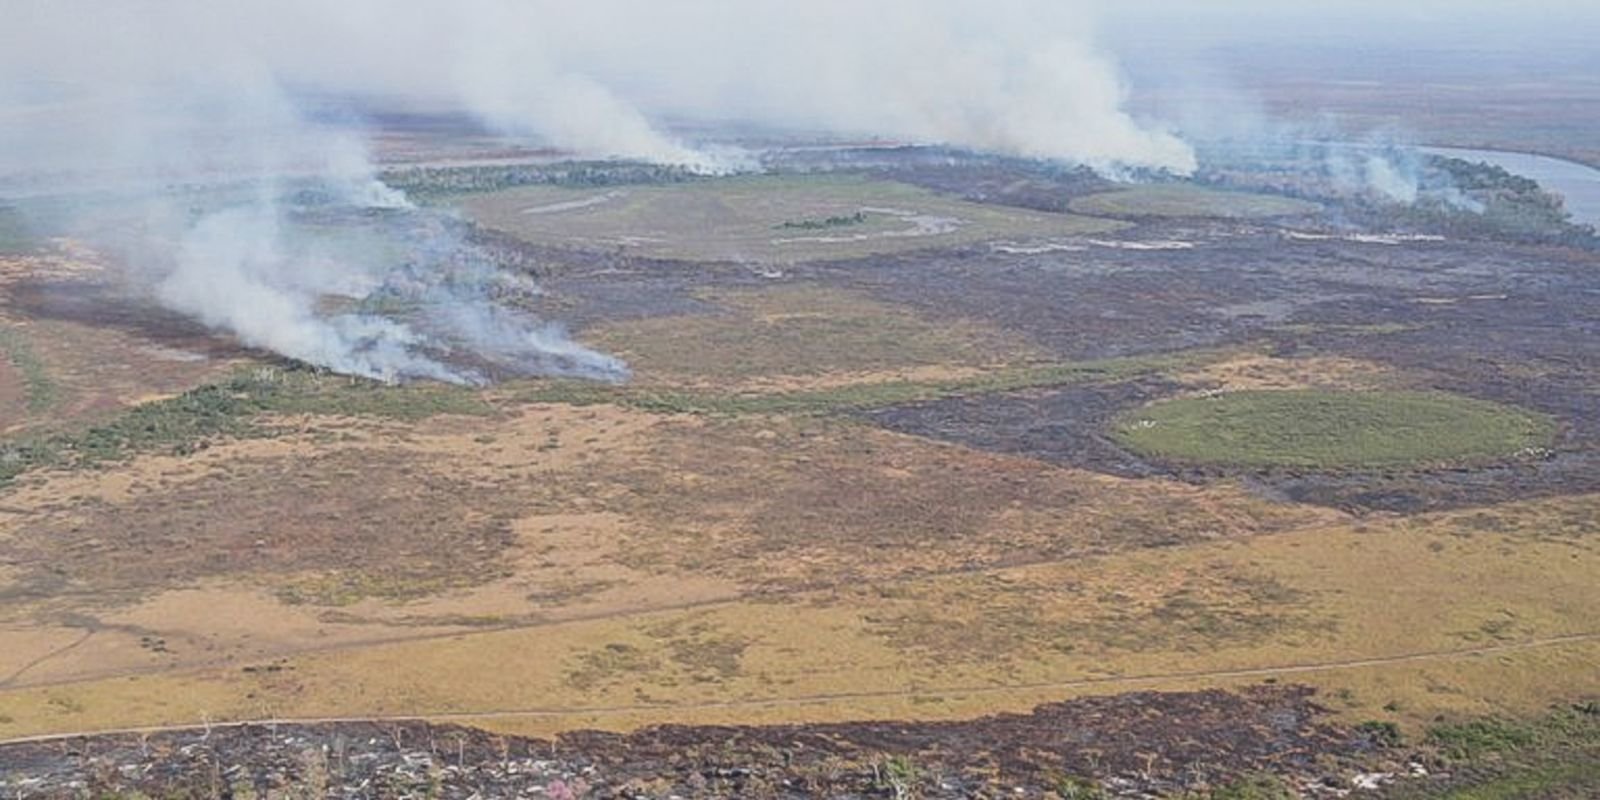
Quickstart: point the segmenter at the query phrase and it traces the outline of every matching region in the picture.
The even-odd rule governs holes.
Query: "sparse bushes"
[[[845,215],[830,216],[823,219],[791,220],[784,222],[774,227],[782,229],[818,230],[864,224],[868,219],[864,212],[858,211],[853,214]]]
[[[1534,744],[1537,738],[1535,731],[1526,726],[1504,720],[1491,718],[1435,727],[1427,733],[1428,742],[1440,748],[1449,759],[1470,760],[1492,752],[1514,751]]]
[[[626,162],[568,162],[557,164],[532,164],[455,167],[419,167],[392,170],[380,176],[386,184],[405,193],[414,200],[431,200],[459,194],[492,192],[520,186],[541,185],[577,187],[679,183],[695,179],[697,174],[686,167]]]
[[[9,359],[21,374],[26,392],[28,411],[36,413],[48,410],[60,396],[60,389],[51,378],[43,362],[34,351],[25,336],[15,330],[0,327],[0,358]]]
[[[266,367],[244,370],[225,381],[199,387],[175,397],[133,407],[108,422],[80,432],[43,435],[0,443],[0,486],[31,469],[49,467],[85,467],[150,452],[193,453],[217,437],[273,436],[277,432],[258,418],[267,414],[319,414],[381,417],[412,420],[443,413],[486,414],[491,410],[475,392],[461,387],[433,384],[394,386],[375,381],[331,374],[305,366]]]

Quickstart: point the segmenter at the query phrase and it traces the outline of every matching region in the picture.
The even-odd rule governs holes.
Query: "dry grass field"
[[[1319,209],[1315,203],[1279,196],[1213,190],[1186,184],[1152,184],[1095,194],[1073,200],[1070,207],[1074,212],[1100,217],[1152,217],[1254,219],[1301,216],[1316,213]]]
[[[74,301],[117,286],[87,255],[60,250],[0,262],[0,421],[7,467],[0,501],[0,738],[251,719],[430,718],[523,735],[652,725],[961,719],[1071,698],[1145,691],[1306,684],[1340,724],[1391,722],[1412,737],[1447,719],[1537,715],[1551,704],[1600,695],[1600,492],[1554,469],[1584,456],[1591,373],[1547,365],[1530,379],[1572,389],[1547,403],[1435,357],[1426,365],[1363,349],[1378,336],[1400,354],[1427,352],[1443,323],[1380,324],[1358,313],[1250,328],[1247,335],[1099,359],[1067,358],[1052,343],[1053,318],[938,310],[874,286],[922,277],[866,264],[856,280],[816,273],[792,280],[692,286],[686,296],[701,310],[598,319],[578,333],[584,342],[624,357],[636,377],[622,387],[527,379],[478,388],[375,385],[273,362],[131,303],[109,319],[92,318]],[[1480,396],[1465,408],[1532,408],[1542,455],[1486,453],[1366,466],[1291,463],[1285,471],[1176,467],[1118,448],[1115,427],[1155,407],[1231,397],[1381,397],[1420,391]],[[774,242],[773,219],[834,214],[881,202],[968,220],[949,237],[966,241],[1042,230],[1042,215],[963,204],[901,187],[828,179],[730,188],[777,198],[757,213],[711,211],[752,205],[701,186],[629,188],[610,202],[636,226],[668,225],[686,193],[705,201],[709,235],[638,245],[671,258],[723,258],[735,243],[762,260],[878,252],[879,239],[793,252]],[[1372,501],[1296,497],[1278,487],[1309,478],[1348,482],[1498,480],[1496,469],[1544,482],[1524,497],[1393,509]],[[568,190],[515,190],[465,201],[493,225],[544,225],[602,202],[525,215],[526,208],[572,202]],[[1104,281],[1144,281],[1142,253],[1111,254]],[[576,217],[562,234],[591,244],[616,222]],[[973,420],[962,408],[1023,407],[1022,423]],[[1106,303],[1090,292],[1072,319],[1101,325]],[[1163,302],[1207,302],[1201,294],[1169,282]],[[1015,278],[1024,294],[1060,277],[1044,270]],[[1059,215],[1048,224],[1085,232],[1101,224]],[[906,222],[869,216],[862,230],[895,231]],[[1471,435],[1430,417],[1431,436]],[[1296,414],[1272,418],[1294,442]]]
[[[960,245],[996,239],[1077,236],[1103,233],[1121,228],[1119,223],[1085,217],[1004,209],[949,198],[907,185],[848,176],[747,177],[671,185],[589,189],[526,187],[466,197],[459,205],[488,227],[533,241],[586,249],[612,250],[658,258],[782,264]]]

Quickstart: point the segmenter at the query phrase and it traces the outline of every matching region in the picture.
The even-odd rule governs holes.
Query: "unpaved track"
[[[1023,691],[1052,690],[1119,686],[1129,688],[1170,681],[1191,680],[1220,680],[1278,676],[1435,661],[1538,649],[1600,640],[1600,631],[1484,647],[1420,652],[1390,656],[1211,671],[1187,671],[1053,681],[961,687],[925,687],[919,689],[828,693],[736,701],[530,708],[420,714],[341,717],[279,717],[208,723],[77,731],[0,740],[1,746],[107,735],[135,735],[254,726],[404,722],[469,723],[483,720],[616,715],[650,712],[778,708],[854,700],[891,699],[936,694],[966,697],[984,696]]]

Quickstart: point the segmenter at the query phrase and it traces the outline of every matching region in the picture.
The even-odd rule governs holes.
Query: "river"
[[[1503,168],[1512,173],[1535,180],[1545,189],[1564,198],[1566,207],[1575,222],[1593,225],[1600,229],[1600,170],[1579,163],[1551,157],[1501,151],[1443,147],[1424,147],[1421,151],[1430,154],[1476,162],[1486,162]]]

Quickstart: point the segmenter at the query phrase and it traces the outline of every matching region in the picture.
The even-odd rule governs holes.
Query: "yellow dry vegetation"
[[[696,607],[307,653],[244,670],[237,666],[18,689],[0,694],[5,734],[264,716],[446,715],[527,733],[572,726],[620,727],[662,721],[859,718],[870,715],[940,718],[1080,694],[1283,680],[1322,686],[1326,703],[1353,719],[1393,719],[1416,726],[1440,713],[1528,711],[1553,700],[1600,691],[1595,619],[1600,618],[1600,598],[1592,589],[1600,554],[1584,521],[1600,510],[1600,497],[1585,496],[1462,513],[1329,525],[1238,540],[1212,541],[1031,564],[734,600]]]
[[[1406,376],[1385,365],[1346,357],[1316,355],[1296,358],[1275,357],[1262,353],[1247,353],[1235,357],[1204,363],[1194,369],[1177,372],[1174,377],[1178,382],[1195,386],[1195,392],[1219,392],[1302,389],[1353,390],[1400,388],[1408,385],[1408,378],[1414,381],[1414,376]]]
[[[17,686],[271,658],[355,643],[608,617],[1019,563],[1093,555],[1156,544],[1246,537],[1339,519],[1335,512],[1275,505],[1236,488],[1121,479],[943,445],[842,420],[773,417],[709,419],[651,414],[616,406],[531,405],[506,408],[493,417],[434,417],[424,428],[390,421],[314,416],[279,417],[277,438],[222,442],[191,455],[148,455],[90,472],[39,472],[8,492],[8,514],[0,516],[0,549],[14,563],[1,634],[17,646],[19,664],[0,683]]]
[[[976,322],[958,319],[930,321],[911,311],[843,290],[806,285],[786,285],[772,288],[706,291],[697,296],[712,307],[707,313],[613,322],[586,332],[586,340],[627,360],[641,382],[680,385],[712,385],[738,389],[812,389],[875,381],[944,379],[970,376],[981,369],[1040,358],[1040,353],[1021,341]]]
[[[481,409],[408,420],[312,413],[264,417],[262,438],[213,440],[75,471],[26,471],[0,498],[0,737],[238,719],[429,716],[523,733],[670,722],[737,723],[974,716],[1079,695],[1281,681],[1310,683],[1347,720],[1392,719],[1414,728],[1440,714],[1530,713],[1553,701],[1600,693],[1600,494],[1405,517],[1365,516],[1265,499],[1240,482],[1123,478],[903,435],[842,416],[764,411],[674,415],[593,395],[567,404],[526,402],[515,386],[481,392]],[[969,320],[939,320],[847,290],[785,285],[702,293],[708,313],[611,323],[588,332],[589,342],[625,355],[646,388],[716,393],[797,392],[982,378],[1041,359],[1022,338]],[[41,416],[27,392],[0,392],[0,428],[91,421],[141,399],[183,390],[229,367],[226,353],[192,361],[181,339],[158,347],[132,331],[19,313],[0,303],[0,325],[20,332],[34,373],[59,388],[57,405]],[[1367,361],[1232,351],[1168,371],[1192,392],[1279,389],[1395,390],[1427,381]],[[99,268],[69,248],[34,260],[0,259],[0,291],[38,280],[95,283]],[[0,363],[0,382],[25,377],[22,366]]]
[[[1,496],[0,737],[238,719],[429,715],[530,734],[575,727],[627,728],[655,722],[741,722],[960,717],[1091,693],[1284,681],[1312,682],[1340,714],[1420,724],[1439,713],[1534,710],[1548,701],[1600,691],[1600,597],[1592,589],[1600,564],[1593,533],[1600,497],[1581,496],[1406,518],[1355,518],[1333,510],[1268,501],[1239,484],[1121,478],[901,435],[839,416],[658,414],[627,406],[524,403],[513,388],[482,393],[489,413],[408,420],[308,414],[263,418],[271,438],[212,441],[190,453],[151,453],[84,471],[30,471]],[[608,324],[591,339],[630,358],[645,385],[734,391],[800,391],[889,382],[965,379],[1039,358],[1027,343],[972,321],[939,321],[844,290],[789,286],[704,293],[709,314]],[[31,321],[26,332],[50,378],[63,388],[62,419],[91,418],[143,397],[184,389],[226,365],[142,345],[135,336],[64,320]],[[1414,380],[1366,362],[1323,357],[1284,359],[1243,351],[1168,375],[1195,390],[1395,387]],[[82,268],[55,262],[28,265],[32,273],[86,281]],[[22,273],[0,268],[0,285]]]

